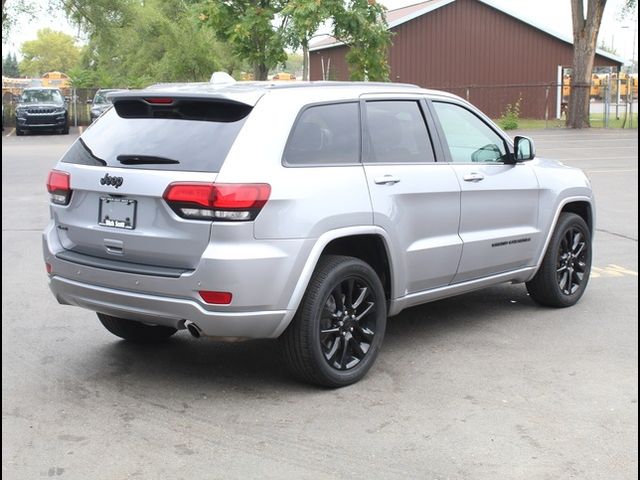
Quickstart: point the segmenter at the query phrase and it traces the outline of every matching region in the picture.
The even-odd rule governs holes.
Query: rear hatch
[[[112,260],[115,265],[126,263],[192,269],[196,267],[209,241],[211,220],[183,218],[170,208],[163,196],[169,185],[175,182],[213,182],[253,105],[224,98],[194,97],[142,92],[126,92],[113,98],[114,108],[107,112],[78,139],[64,156],[56,169],[68,173],[70,194],[67,205],[52,205],[52,211],[61,243],[68,252],[88,256],[96,260]]]

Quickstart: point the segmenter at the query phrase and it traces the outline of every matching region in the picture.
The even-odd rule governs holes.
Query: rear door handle
[[[470,173],[463,176],[463,180],[467,182],[478,182],[482,181],[485,177],[482,174],[474,172]]]
[[[385,175],[383,176],[374,178],[374,182],[379,185],[393,185],[400,182],[400,178],[390,175]]]

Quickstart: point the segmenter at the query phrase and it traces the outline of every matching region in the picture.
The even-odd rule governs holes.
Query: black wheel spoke
[[[368,292],[368,287],[364,287],[360,289],[360,293],[357,299],[353,302],[352,306],[354,310],[358,308],[361,304],[365,298]]]
[[[346,363],[349,344],[345,337],[340,337],[342,342],[342,352],[340,357],[339,366],[340,369],[345,369],[346,367]]]
[[[334,290],[333,290],[332,294],[334,298],[336,306],[338,311],[343,312],[344,312],[345,309],[344,294],[342,290],[342,284],[338,284]]]
[[[321,332],[319,333],[327,335],[332,334],[337,334],[340,332],[340,328],[338,327],[334,327],[336,328],[332,328],[319,331]]]
[[[365,356],[366,352],[362,348],[360,343],[355,337],[351,336],[349,339],[349,343],[351,344],[351,347],[355,356],[360,360]]]
[[[569,280],[569,274],[568,270],[569,269],[565,270],[561,276],[560,280],[559,285],[562,291],[566,293],[566,286]]]
[[[336,336],[331,346],[328,351],[325,351],[324,354],[325,358],[331,363],[332,360],[336,354],[338,350],[340,345],[340,341],[342,337],[338,336]]]
[[[374,332],[369,329],[368,328],[359,326],[355,331],[365,342],[369,343],[373,340],[374,334]]]
[[[580,243],[582,236],[583,235],[579,232],[575,232],[575,234],[573,235],[571,247],[571,251],[575,254],[578,247]]]
[[[346,291],[345,306],[353,306],[353,302],[354,302],[353,298],[355,282],[355,281],[356,280],[351,278],[346,281]]]
[[[364,317],[371,311],[374,306],[374,304],[373,302],[369,302],[367,306],[356,318],[357,321],[361,321],[363,317]]]

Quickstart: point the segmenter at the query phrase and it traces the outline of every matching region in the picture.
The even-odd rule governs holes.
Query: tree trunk
[[[268,79],[268,69],[264,63],[256,63],[253,68],[254,76],[254,80],[259,81],[263,81]]]
[[[309,59],[308,40],[307,42],[306,40],[302,42],[303,56],[303,71],[302,80],[307,81],[309,80]]]
[[[586,128],[590,127],[589,118],[589,107],[591,80],[598,34],[605,6],[607,0],[588,0],[587,14],[585,19],[583,0],[571,0],[573,27],[573,64],[571,78],[571,89],[567,122],[567,128]]]

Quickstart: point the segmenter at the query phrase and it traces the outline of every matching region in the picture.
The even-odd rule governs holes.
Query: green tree
[[[296,75],[296,77],[300,77],[300,75],[303,71],[303,55],[297,52],[287,53],[287,59],[283,67],[285,72],[291,73]]]
[[[9,53],[3,58],[2,69],[2,75],[9,77],[18,77],[19,75],[18,63],[15,54]]]
[[[62,32],[54,31],[47,28],[38,31],[36,40],[28,41],[24,42],[21,47],[21,51],[23,58],[19,65],[20,72],[24,75],[29,76],[39,76],[50,71],[59,71],[66,72],[78,64],[80,59],[80,50],[75,44],[74,38]]]
[[[389,68],[387,58],[388,48],[391,42],[391,36],[385,18],[386,8],[373,0],[349,0],[346,4],[344,10],[339,12],[334,18],[335,24],[334,37],[350,46],[346,59],[350,66],[350,76],[352,80],[389,81]]]
[[[217,40],[213,31],[201,28],[201,22],[188,0],[147,0],[143,2],[132,0],[64,0],[66,11],[73,22],[81,26],[88,36],[89,42],[82,55],[82,68],[75,73],[79,83],[95,82],[94,86],[106,87],[111,86],[143,87],[152,83],[167,82],[202,81],[207,80],[215,70],[224,69],[232,73],[243,65]]]
[[[345,4],[340,0],[290,0],[282,10],[281,15],[288,19],[285,32],[285,38],[288,45],[294,49],[302,48],[302,60],[303,80],[309,80],[309,42],[321,25],[326,21],[333,17],[336,13],[341,14]]]
[[[387,53],[390,37],[384,17],[385,8],[374,0],[264,0],[227,0],[203,3],[201,17],[204,23],[214,29],[221,40],[229,42],[237,56],[247,59],[253,67],[255,79],[266,80],[268,71],[286,59],[285,47],[303,48],[303,78],[308,75],[308,50],[309,42],[321,24],[327,22],[334,26],[334,36],[351,47],[347,59],[351,67],[352,79],[384,80],[388,78]]]
[[[276,15],[282,11],[284,2],[277,0],[228,0],[223,2],[217,1],[203,4],[200,19],[214,30],[221,41],[229,42],[236,56],[245,59],[251,65],[255,80],[266,80],[269,71],[286,60],[285,43],[285,29],[287,18],[280,18],[278,25],[274,26]]]
[[[13,0],[6,4],[5,0],[2,0],[2,35],[3,41],[6,39],[11,29],[15,26],[16,20],[20,17],[25,17],[31,19],[36,18],[42,8],[32,0]]]

